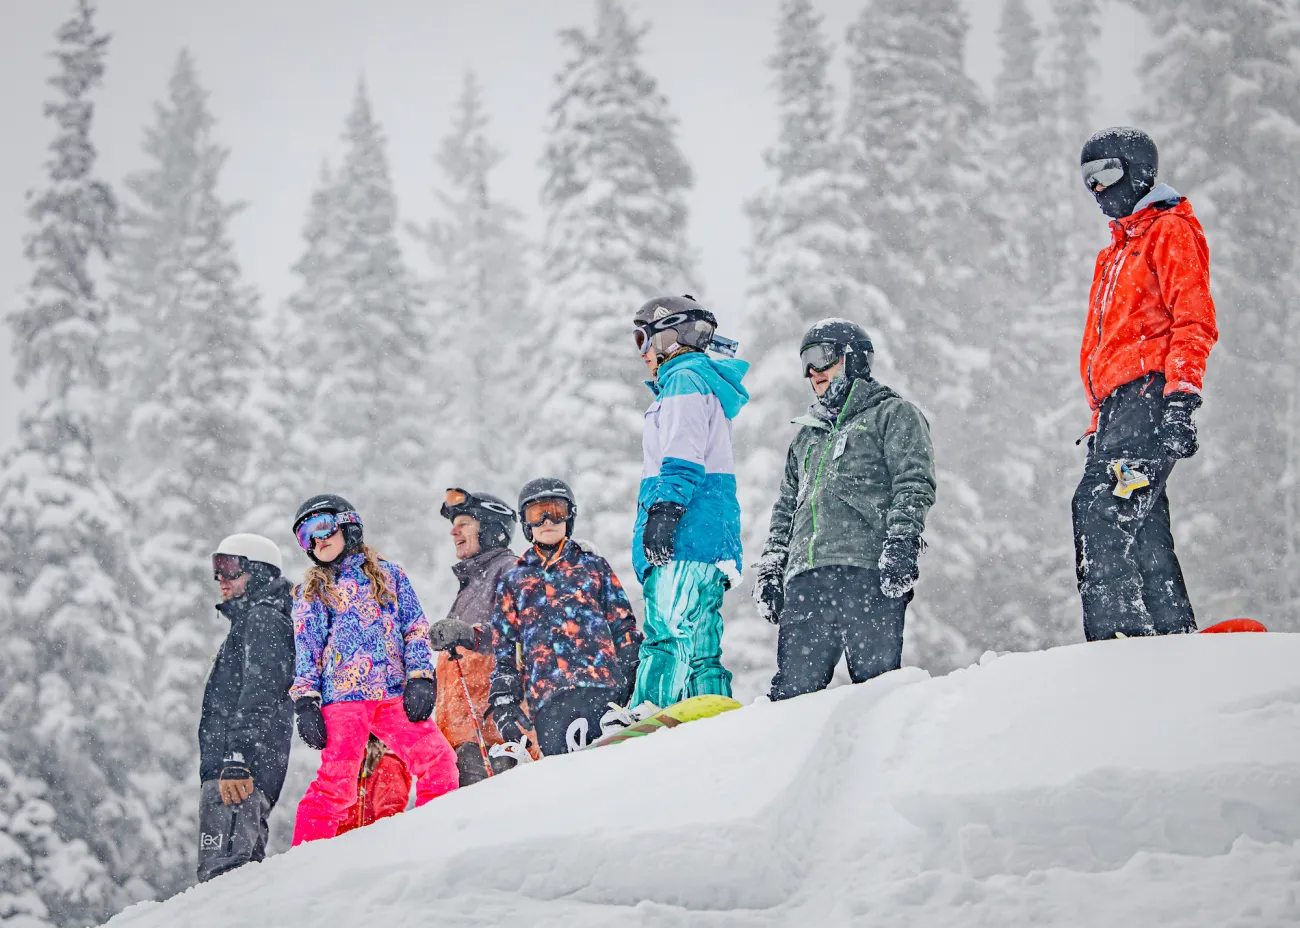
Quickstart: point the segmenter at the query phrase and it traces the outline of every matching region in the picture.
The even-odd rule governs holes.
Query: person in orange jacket
[[[398,814],[406,809],[410,795],[411,777],[404,763],[372,734],[369,738],[366,753],[359,775],[357,801],[349,810],[338,827],[337,835],[371,824],[379,819]]]
[[[1140,129],[1119,126],[1096,133],[1083,147],[1080,158],[1083,181],[1111,222],[1112,241],[1097,257],[1079,366],[1092,414],[1084,474],[1072,501],[1077,573],[1087,640],[1191,632],[1197,627],[1172,538],[1166,484],[1176,461],[1194,455],[1199,447],[1195,421],[1207,359],[1218,336],[1209,284],[1209,255],[1205,235],[1187,200],[1166,184],[1157,183],[1158,152],[1154,141]]]

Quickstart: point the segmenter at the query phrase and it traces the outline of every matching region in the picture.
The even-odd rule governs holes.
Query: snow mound
[[[1001,656],[937,679],[910,668],[871,681],[778,704],[760,704],[638,741],[537,763],[335,840],[305,846],[161,902],[136,905],[108,923],[116,928],[407,924],[617,926],[851,925],[926,926],[1271,926],[1300,922],[1300,635],[1257,634],[1128,640]]]

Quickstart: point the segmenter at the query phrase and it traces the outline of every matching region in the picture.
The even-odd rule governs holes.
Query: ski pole
[[[453,661],[470,713],[473,722],[482,759],[486,772],[486,776],[491,777],[494,773],[489,759],[488,752],[481,724],[471,698],[468,687],[459,663],[459,648],[454,647],[449,655]]]

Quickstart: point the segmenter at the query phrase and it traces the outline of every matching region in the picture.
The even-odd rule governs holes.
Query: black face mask
[[[1139,163],[1135,164],[1121,157],[1110,156],[1085,162],[1081,166],[1084,182],[1093,195],[1104,214],[1113,219],[1121,218],[1132,214],[1137,205],[1154,187],[1156,173],[1153,168]]]
[[[833,379],[819,400],[820,404],[829,410],[838,411],[847,399],[852,387],[852,379],[846,375],[842,375]]]
[[[1154,178],[1136,177],[1133,171],[1126,170],[1124,177],[1115,184],[1100,191],[1091,191],[1102,212],[1111,219],[1123,218],[1132,214],[1136,206],[1154,187]]]

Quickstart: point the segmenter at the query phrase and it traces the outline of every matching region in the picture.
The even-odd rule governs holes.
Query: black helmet
[[[1130,215],[1137,204],[1155,185],[1159,165],[1158,150],[1152,138],[1141,130],[1131,127],[1113,127],[1096,132],[1081,149],[1080,160],[1084,182],[1097,201],[1104,214],[1113,219]]]
[[[576,497],[568,484],[558,478],[544,477],[529,481],[520,491],[518,502],[518,514],[523,527],[523,534],[528,541],[532,542],[532,529],[525,520],[524,511],[528,504],[543,499],[554,498],[563,499],[568,503],[570,516],[566,521],[566,537],[572,537],[575,518],[577,511]]]
[[[870,338],[863,328],[850,320],[839,318],[827,318],[816,323],[805,332],[800,345],[800,353],[805,377],[810,366],[820,370],[838,361],[841,356],[845,359],[845,380],[866,379],[870,377],[874,359],[874,347]],[[804,360],[805,353],[814,346],[830,346],[832,350],[826,353],[823,363],[815,363],[811,360]]]
[[[717,320],[713,313],[701,306],[690,293],[682,296],[665,296],[656,298],[642,305],[634,315],[638,352],[645,353],[647,343],[652,343],[661,362],[675,344],[702,352],[709,347],[717,327]]]
[[[356,512],[355,508],[343,497],[333,494],[321,494],[310,498],[300,505],[294,518],[293,529],[295,535],[299,527],[308,517],[320,513],[340,514],[346,512]],[[334,563],[360,551],[364,540],[363,525],[358,521],[354,523],[344,523],[342,527],[345,544],[344,552]],[[306,552],[313,562],[321,566],[328,566],[317,559],[312,549]]]
[[[482,549],[510,547],[516,513],[505,501],[491,494],[467,491],[457,488],[449,488],[439,514],[452,522],[459,515],[469,515],[480,524],[479,543]]]

